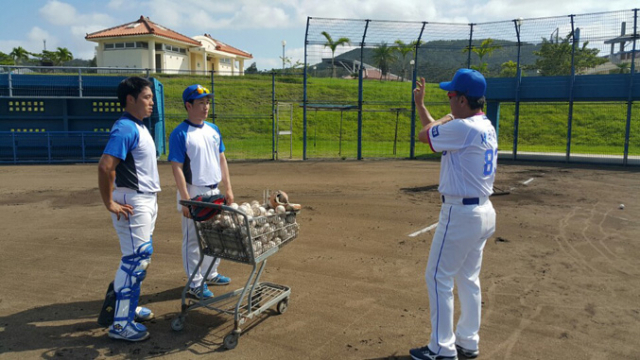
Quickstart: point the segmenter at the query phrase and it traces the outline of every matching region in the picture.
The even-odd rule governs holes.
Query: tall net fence
[[[611,163],[634,163],[638,161],[637,113],[632,112],[639,97],[637,74],[640,59],[637,55],[638,9],[611,12],[470,24],[314,18],[309,18],[305,40],[305,61],[309,80],[306,87],[307,123],[317,122],[320,106],[356,106],[349,114],[332,112],[324,116],[326,130],[313,133],[313,147],[303,155],[311,158],[336,154],[335,149],[327,153],[317,152],[319,142],[334,148],[338,138],[338,156],[363,158],[382,157],[428,157],[431,150],[415,143],[415,135],[422,127],[416,117],[412,96],[415,80],[424,77],[428,83],[425,102],[436,119],[449,113],[447,97],[436,85],[442,81],[449,81],[458,68],[473,68],[483,73],[488,80],[488,112],[498,127],[501,154],[522,159],[529,155],[550,155],[549,159],[579,161],[602,158]],[[503,88],[491,92],[493,84],[502,84]],[[605,123],[597,119],[615,117]],[[511,82],[494,82],[501,79],[512,79]],[[608,90],[619,88],[615,94]]]

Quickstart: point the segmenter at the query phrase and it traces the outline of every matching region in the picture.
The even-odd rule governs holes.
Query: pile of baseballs
[[[280,205],[273,208],[268,204],[261,204],[256,200],[249,203],[244,202],[240,205],[233,203],[228,206],[239,212],[224,211],[208,221],[200,223],[200,230],[206,232],[209,242],[215,244],[213,250],[214,254],[225,255],[235,258],[246,259],[252,257],[246,251],[251,245],[255,258],[268,250],[281,245],[297,237],[299,227],[296,221],[296,212],[287,212],[284,206]],[[246,214],[246,218],[238,213]],[[248,220],[248,227],[245,221]]]

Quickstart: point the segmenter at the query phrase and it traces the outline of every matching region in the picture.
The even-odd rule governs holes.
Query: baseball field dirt
[[[288,311],[279,316],[274,309],[245,324],[236,349],[223,351],[222,340],[232,329],[233,318],[204,308],[189,312],[183,331],[174,332],[169,323],[180,310],[180,296],[187,279],[182,267],[180,218],[175,206],[176,193],[170,166],[162,162],[159,167],[163,190],[159,196],[159,214],[153,239],[154,251],[146,280],[142,284],[141,303],[155,311],[156,319],[147,323],[152,338],[139,344],[111,340],[96,321],[108,283],[113,279],[120,257],[119,243],[97,188],[97,164],[48,166],[0,166],[0,274],[0,359],[51,358],[88,359],[164,358],[171,359],[409,359],[408,349],[426,345],[430,329],[424,272],[434,229],[409,237],[437,222],[440,205],[437,189],[439,162],[399,160],[385,161],[233,162],[230,169],[237,202],[262,200],[263,189],[286,190],[292,202],[304,205],[298,217],[300,236],[269,258],[262,280],[292,287]],[[486,244],[481,278],[483,301],[480,359],[640,359],[640,169],[505,162],[498,167],[496,189],[509,194],[491,198],[497,211],[497,232]],[[243,287],[251,269],[248,265],[223,261],[219,271],[233,279],[229,287],[210,287],[216,295]]]

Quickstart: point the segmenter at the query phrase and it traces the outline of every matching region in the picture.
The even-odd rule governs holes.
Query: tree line
[[[42,50],[44,51],[38,53],[30,52],[22,47],[19,46],[12,49],[12,51],[8,54],[0,52],[0,65],[13,65],[36,66],[57,66],[68,65],[71,63],[75,62],[82,66],[96,66],[95,59],[88,61],[84,60],[74,59],[72,52],[67,47],[59,47],[54,51]]]
[[[419,42],[414,40],[408,44],[399,39],[392,43],[382,42],[371,48],[364,48],[362,61],[378,68],[380,72],[380,80],[387,78],[387,74],[395,73],[399,82],[408,78],[408,71],[412,71],[415,65],[419,74],[429,74],[430,81],[447,81],[457,69],[469,65],[469,55],[471,60],[470,67],[481,72],[487,77],[514,77],[517,73],[517,57],[518,43],[516,42],[488,38],[473,41],[470,47],[468,40]],[[520,65],[523,75],[560,76],[571,74],[571,56],[573,51],[574,59],[574,66],[576,74],[584,73],[590,69],[607,62],[608,58],[598,56],[600,50],[588,47],[588,41],[576,45],[574,52],[571,33],[561,39],[543,38],[539,44],[527,43],[520,43],[521,56]],[[339,46],[346,46],[350,44],[350,39],[344,37],[334,41],[328,32],[321,32],[327,41],[324,45],[332,51],[330,70],[334,78],[338,69],[344,76],[346,70],[336,66],[336,60],[349,63],[360,60],[360,49],[351,50],[336,57],[335,52]],[[617,66],[622,74],[628,66],[621,65]],[[418,50],[418,64],[412,63]]]

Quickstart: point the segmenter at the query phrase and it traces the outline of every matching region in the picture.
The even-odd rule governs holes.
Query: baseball
[[[239,207],[240,206],[236,203],[233,203],[229,206],[234,209],[238,209]]]
[[[284,214],[286,211],[285,207],[282,205],[278,205],[275,210],[277,214]]]
[[[625,207],[625,205],[624,204],[620,204],[619,207],[620,209],[624,209]]]

